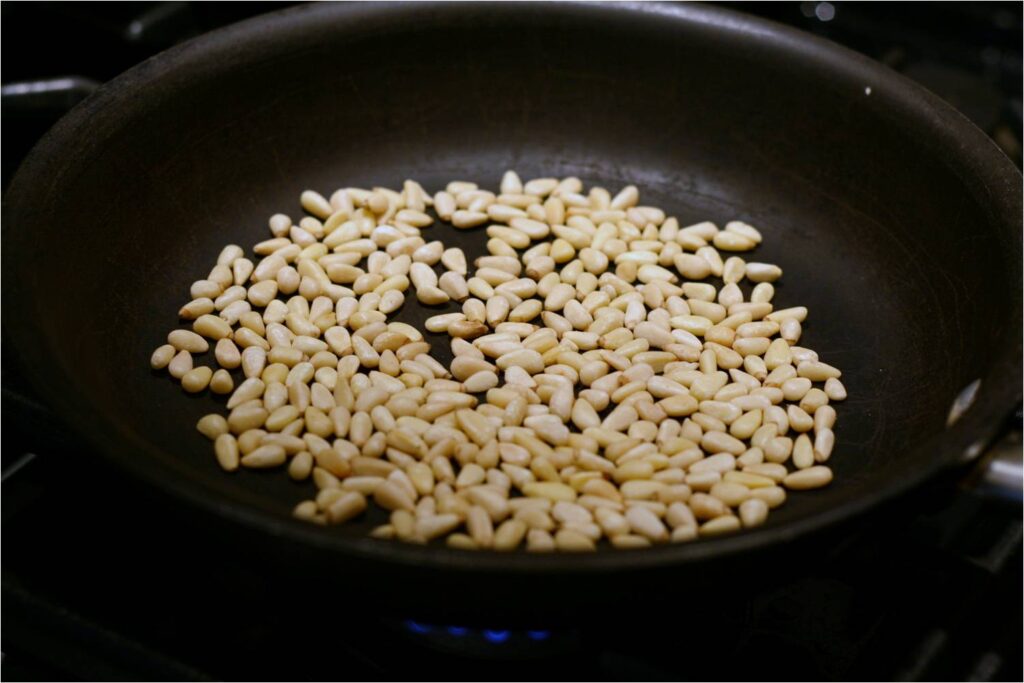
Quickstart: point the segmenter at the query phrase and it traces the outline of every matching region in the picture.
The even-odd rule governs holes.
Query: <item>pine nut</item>
[[[168,344],[179,351],[186,351],[190,353],[205,353],[209,348],[209,344],[204,338],[194,332],[187,330],[175,330],[168,334],[167,339]]]
[[[788,488],[795,490],[803,490],[823,487],[832,481],[832,470],[826,466],[820,465],[816,465],[811,467],[794,472],[786,476],[782,483]]]
[[[231,393],[234,387],[234,382],[230,374],[225,369],[219,369],[213,372],[209,385],[212,392],[218,394],[227,394]]]
[[[313,456],[307,451],[301,451],[294,456],[290,462],[288,468],[288,473],[291,478],[296,481],[302,481],[309,477],[313,467]]]
[[[687,525],[674,528],[671,535],[671,540],[673,543],[690,541],[696,538],[698,534],[698,530],[696,525]]]
[[[735,469],[736,465],[736,458],[732,455],[728,453],[715,453],[717,454],[702,459],[690,466],[689,472],[696,474],[712,472],[722,474]]]
[[[763,450],[766,460],[775,463],[783,463],[788,460],[793,446],[793,440],[787,437],[774,437],[765,443]]]
[[[231,325],[221,318],[209,314],[205,314],[198,317],[193,324],[193,330],[197,333],[205,337],[216,340],[222,340],[231,335],[232,331]]]
[[[258,448],[242,457],[241,465],[252,468],[269,468],[278,466],[284,463],[286,458],[285,450],[281,446],[273,445],[266,445]]]
[[[723,432],[708,432],[702,437],[701,446],[707,451],[715,453],[724,452],[729,453],[735,456],[741,455],[747,448],[742,441]]]
[[[197,422],[225,470],[288,464],[289,476],[300,481],[311,476],[322,494],[295,507],[294,516],[316,523],[340,523],[363,512],[368,497],[393,512],[389,523],[375,527],[372,536],[422,543],[444,535],[450,548],[512,550],[525,540],[528,551],[592,550],[602,534],[622,549],[684,541],[762,524],[769,509],[785,503],[786,488],[815,488],[832,478],[822,465],[833,453],[836,410],[828,403],[846,398],[839,371],[798,345],[807,308],[772,308],[780,267],[718,253],[749,250],[764,241],[761,231],[741,221],[683,227],[659,208],[640,205],[639,189],[629,185],[613,197],[601,187],[586,192],[580,179],[535,178],[525,183],[509,170],[497,195],[466,181],[454,181],[432,198],[412,180],[398,192],[385,188],[342,188],[329,198],[309,189],[299,196],[307,215],[296,225],[283,213],[269,219],[273,238],[254,245],[255,265],[238,245],[226,245],[206,279],[192,283],[192,300],[178,312],[193,330],[175,330],[150,359],[152,369],[166,368],[187,390],[230,394],[227,418],[213,414]],[[455,358],[450,370],[433,359],[420,329],[386,318],[404,307],[410,285],[421,305],[462,302],[461,311],[429,317],[427,331],[448,334]],[[470,266],[463,251],[419,236],[431,223],[430,206],[442,220],[466,230],[487,223],[488,253]],[[213,339],[219,370],[193,364],[193,354],[207,351]],[[239,366],[246,378],[236,389],[229,371]],[[726,281],[721,289],[700,281],[712,274]],[[740,280],[757,283],[746,302]]]
[[[222,416],[218,414],[208,414],[198,421],[196,427],[198,431],[211,440],[216,440],[219,436],[228,432],[228,425],[226,419]]]
[[[813,415],[814,421],[814,428],[816,432],[820,432],[826,429],[830,429],[834,426],[836,419],[836,410],[830,406],[826,405],[817,409]]]
[[[570,487],[564,484],[553,482],[533,482],[522,487],[523,493],[527,496],[545,498],[552,501],[564,501],[571,502],[576,499],[576,492]]]
[[[651,511],[642,507],[631,507],[625,514],[626,520],[629,524],[631,529],[637,533],[653,541],[658,542],[667,540],[668,536],[668,531],[658,517]]]
[[[363,512],[366,507],[366,499],[361,493],[354,491],[346,491],[339,496],[326,510],[328,522],[335,524],[342,523],[351,519]]]
[[[157,370],[166,368],[170,363],[177,353],[173,345],[166,344],[157,348],[153,353],[150,360],[151,369]]]
[[[218,436],[215,441],[214,448],[218,463],[224,470],[229,472],[237,470],[239,465],[239,451],[236,439],[232,434],[225,433]]]
[[[821,463],[825,462],[830,458],[834,445],[835,437],[833,431],[827,427],[818,431],[815,437],[813,450],[815,461]]]
[[[837,379],[842,374],[839,370],[829,365],[819,361],[803,361],[798,364],[797,368],[797,372],[800,377],[804,377],[814,381],[819,381],[823,382],[829,379]]]
[[[750,489],[743,485],[733,482],[722,481],[713,485],[709,493],[730,507],[737,507],[750,496]]]
[[[781,387],[785,399],[789,401],[799,401],[812,389],[812,384],[810,380],[805,378],[795,377],[789,379],[782,383]]]
[[[694,493],[689,500],[688,505],[695,517],[699,520],[705,520],[729,514],[729,508],[720,499],[704,493]]]
[[[555,541],[556,547],[560,550],[568,552],[584,552],[597,550],[593,541],[578,531],[567,529],[560,529],[555,536]]]
[[[789,426],[795,431],[802,433],[813,429],[813,419],[808,413],[798,406],[794,405],[790,405],[787,409],[786,414],[789,422]]]
[[[415,526],[415,534],[423,539],[428,541],[448,533],[458,526],[461,522],[460,518],[457,514],[448,513],[417,519]]]
[[[263,444],[263,440],[267,435],[267,431],[260,429],[254,428],[245,431],[238,436],[238,445],[239,451],[243,454],[248,454]]]
[[[794,442],[792,454],[792,461],[794,466],[799,469],[805,469],[814,465],[815,457],[811,441],[807,434],[801,434]]]
[[[825,382],[824,390],[829,399],[833,401],[844,401],[847,395],[845,387],[839,379],[835,377],[829,377]]]
[[[734,232],[722,231],[716,234],[713,239],[713,243],[716,248],[726,251],[747,251],[754,248],[757,243],[743,235]]]
[[[232,303],[225,307],[220,313],[220,318],[232,325],[239,323],[259,334],[263,334],[261,327],[254,325],[254,316],[259,318],[259,315],[253,311],[251,305],[246,301],[239,300]]]
[[[786,499],[786,490],[779,486],[769,487],[754,489],[750,492],[752,497],[757,498],[766,502],[771,510],[783,504]]]
[[[243,374],[248,378],[257,378],[261,376],[266,366],[266,351],[258,346],[252,346],[244,349],[241,354],[241,365],[243,370]]]
[[[209,384],[213,375],[212,369],[206,366],[200,366],[190,370],[181,377],[181,384],[184,390],[190,393],[197,393],[203,391]]]
[[[782,269],[775,265],[762,263],[748,262],[746,266],[746,275],[747,279],[753,282],[773,282],[779,279],[782,275]]]
[[[767,518],[769,509],[768,504],[763,500],[755,497],[751,497],[741,503],[738,510],[740,519],[744,527],[749,528],[758,526],[764,523]]]
[[[499,525],[494,534],[493,549],[500,551],[510,551],[515,549],[521,542],[525,536],[528,529],[525,523],[517,519],[509,519]]]
[[[375,489],[374,494],[374,501],[382,507],[388,510],[392,510],[405,509],[410,511],[414,509],[414,502],[410,494],[393,481],[387,480]]]
[[[741,527],[740,519],[732,515],[724,515],[708,521],[702,524],[698,530],[699,535],[703,537],[715,536],[738,531]]]
[[[819,409],[827,405],[829,400],[827,394],[819,388],[811,388],[799,402],[799,407],[810,415],[814,415]]]

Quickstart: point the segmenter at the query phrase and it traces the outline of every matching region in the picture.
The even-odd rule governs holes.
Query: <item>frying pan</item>
[[[803,539],[829,537],[841,524],[953,473],[983,452],[1021,396],[1021,175],[984,134],[940,99],[872,61],[820,39],[725,10],[692,5],[540,3],[308,5],[260,17],[198,38],[140,64],[105,86],[70,113],[39,143],[13,180],[3,205],[3,324],[44,397],[103,455],[221,530],[226,542],[257,546],[305,573],[319,571],[382,601],[430,601],[450,607],[537,606],[557,595],[561,606],[594,600],[578,587],[597,586],[609,597],[625,582],[635,598],[653,576],[671,576],[676,584]],[[373,540],[364,535],[380,519],[323,529],[291,520],[288,511],[313,485],[292,483],[281,472],[220,472],[207,441],[192,428],[198,416],[222,408],[222,398],[185,396],[165,375],[147,370],[148,355],[177,323],[175,312],[227,242],[249,246],[267,236],[266,218],[279,210],[299,216],[298,195],[305,188],[396,186],[412,177],[434,192],[455,177],[494,187],[507,167],[526,177],[573,175],[614,190],[635,182],[645,202],[663,207],[682,222],[746,220],[767,235],[755,257],[784,267],[775,304],[809,306],[804,342],[842,370],[851,397],[839,407],[834,483],[822,491],[793,494],[762,528],[726,537],[632,552],[603,550],[589,556],[471,553]],[[481,255],[484,235],[436,226],[425,235]],[[949,407],[966,387],[980,378],[980,386],[963,418],[947,429]],[[419,322],[435,312],[407,304],[397,319]],[[436,356],[447,363],[447,343],[433,335]]]

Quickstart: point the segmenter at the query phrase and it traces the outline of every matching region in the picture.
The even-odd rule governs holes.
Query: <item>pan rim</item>
[[[59,416],[66,421],[106,459],[194,507],[275,536],[288,536],[314,549],[350,558],[391,563],[408,567],[453,570],[528,573],[577,573],[681,565],[727,556],[801,538],[862,515],[876,505],[903,495],[937,474],[979,455],[996,436],[1002,421],[1021,399],[1021,340],[1005,344],[993,360],[972,407],[954,427],[931,436],[916,449],[934,449],[930,463],[870,495],[781,526],[686,544],[657,547],[638,552],[602,552],[587,556],[516,554],[456,550],[334,535],[313,526],[207,494],[206,484],[173,471],[140,465],[129,439],[112,440],[101,416],[57,388],[66,385],[64,374],[48,361],[26,327],[8,323],[11,343],[31,368],[30,381]],[[744,34],[767,48],[812,57],[845,78],[864,78],[903,117],[916,117],[943,146],[961,155],[986,185],[1016,187],[992,199],[995,224],[1020,224],[1020,173],[987,136],[947,103],[917,84],[862,55],[815,36],[726,9],[687,4],[558,2],[554,3],[501,3],[488,11],[530,11],[570,17],[583,12],[613,16],[631,12],[654,20],[693,24],[713,31]],[[114,105],[132,92],[233,41],[264,36],[325,20],[344,21],[407,12],[459,12],[461,3],[365,3],[334,5],[325,3],[292,8],[256,17],[203,35],[153,57],[116,77],[71,111],[41,139],[18,170],[4,198],[4,236],[9,236],[14,215],[31,218],[31,196],[39,190],[46,169],[61,157],[71,133],[80,129],[95,110]],[[16,290],[19,265],[9,248],[3,256],[3,285],[8,292]],[[21,300],[10,303],[3,321],[10,323],[31,308]],[[1009,321],[1014,330],[1022,325],[1019,305]],[[1019,280],[1020,262],[1012,262]]]

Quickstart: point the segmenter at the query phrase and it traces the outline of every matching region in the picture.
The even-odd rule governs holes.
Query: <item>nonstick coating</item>
[[[263,17],[197,39],[147,61],[101,89],[57,126],[26,162],[6,197],[3,235],[4,323],[46,395],[106,456],[184,500],[324,558],[389,567],[563,574],[688,563],[785,540],[852,516],[976,454],[1019,397],[1021,369],[1020,176],[984,135],[937,98],[866,59],[810,36],[729,12],[697,6],[415,4],[314,5]],[[206,275],[224,243],[250,245],[268,236],[267,217],[277,211],[299,217],[298,194],[307,187],[328,194],[340,186],[390,186],[414,177],[432,192],[456,177],[494,188],[507,167],[526,177],[575,175],[614,191],[629,182],[640,186],[643,202],[663,207],[683,223],[742,219],[758,227],[767,239],[751,258],[782,265],[775,305],[807,305],[811,312],[802,342],[842,369],[851,398],[839,406],[834,484],[819,492],[793,494],[763,528],[727,538],[634,552],[603,551],[589,557],[477,554],[366,539],[367,523],[321,529],[291,521],[289,509],[314,489],[277,472],[223,474],[193,424],[224,401],[184,395],[171,379],[147,369],[149,355],[173,327],[191,282]],[[963,386],[983,377],[977,404],[953,430],[944,428],[948,408]],[[432,226],[424,234],[480,255],[485,235]],[[398,319],[422,320],[423,312],[408,304]],[[437,357],[448,360],[447,345],[434,336]]]

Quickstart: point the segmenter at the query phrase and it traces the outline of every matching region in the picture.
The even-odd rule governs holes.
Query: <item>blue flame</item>
[[[421,624],[415,621],[407,620],[405,623],[406,627],[411,631],[415,633],[424,634],[431,632],[431,627],[427,625]]]
[[[484,630],[483,633],[485,639],[492,643],[502,643],[508,640],[511,636],[511,632],[507,630]]]
[[[483,638],[487,641],[494,644],[501,644],[510,640],[513,636],[513,631],[505,629],[486,629],[482,631],[472,630],[463,626],[448,626],[439,628],[451,636],[461,638],[471,635],[478,637],[482,634]],[[429,634],[439,627],[407,619],[404,624],[409,631],[418,634]],[[543,641],[551,637],[551,630],[529,630],[524,633],[530,639],[536,641]],[[518,633],[522,635],[523,631]]]

